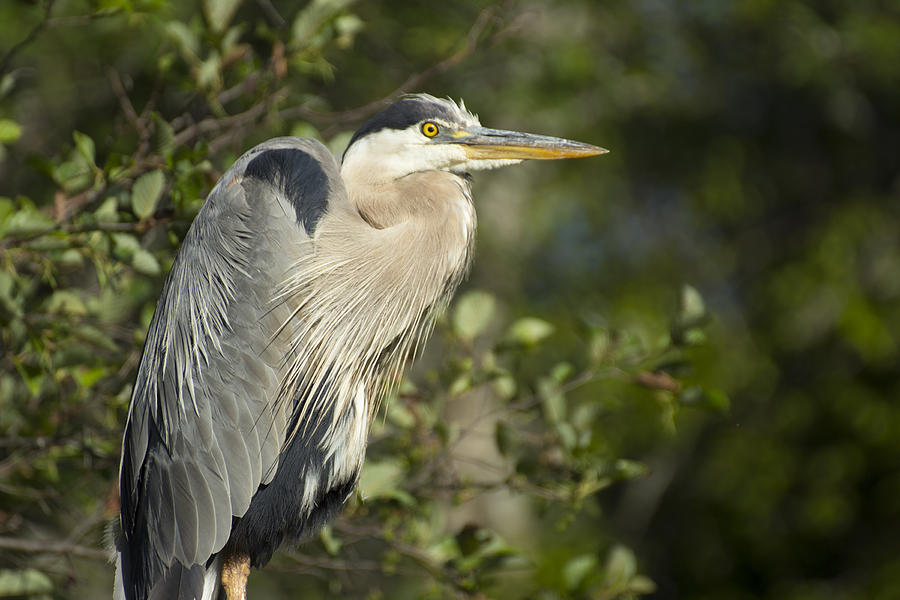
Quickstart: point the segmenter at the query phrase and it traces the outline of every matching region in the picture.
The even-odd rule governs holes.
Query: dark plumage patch
[[[247,512],[240,518],[234,517],[230,539],[222,552],[226,554],[248,554],[253,568],[259,568],[267,564],[275,550],[287,539],[296,543],[310,538],[335,516],[356,487],[358,472],[346,480],[329,483],[329,477],[334,468],[335,456],[329,457],[321,447],[326,429],[324,425],[308,436],[298,432],[279,456],[278,468],[271,483],[259,487]],[[310,511],[304,510],[302,504],[306,479],[316,477],[316,495]],[[328,415],[326,422],[334,420]]]
[[[442,103],[417,97],[409,97],[400,100],[392,104],[366,122],[356,131],[347,147],[349,149],[358,139],[386,128],[391,129],[403,130],[421,121],[431,118],[437,118],[451,122],[456,121],[457,117],[450,107]]]
[[[308,153],[296,148],[284,148],[263,151],[248,163],[244,174],[245,182],[249,179],[262,181],[274,187],[290,201],[295,210],[297,222],[303,225],[308,235],[312,235],[320,218],[326,209],[330,190],[328,178],[318,161]]]

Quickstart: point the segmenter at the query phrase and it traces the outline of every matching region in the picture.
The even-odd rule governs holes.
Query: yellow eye
[[[422,133],[427,137],[432,138],[438,134],[439,130],[438,126],[432,122],[425,122],[421,128]]]

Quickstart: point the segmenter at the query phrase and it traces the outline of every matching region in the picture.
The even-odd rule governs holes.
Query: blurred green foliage
[[[251,576],[251,597],[431,597],[885,599],[900,598],[900,404],[900,7],[879,0],[662,2],[516,0],[490,5],[472,0],[442,3],[257,0],[10,0],[0,10],[0,597],[105,597],[111,585],[111,568],[103,562],[104,525],[114,514],[120,437],[143,337],[171,259],[210,186],[237,155],[263,139],[284,134],[319,136],[338,154],[354,128],[399,90],[463,97],[488,126],[525,129],[597,143],[613,151],[602,159],[518,167],[478,176],[479,250],[472,278],[410,376],[374,425],[360,493],[317,541],[280,553],[266,570]]]

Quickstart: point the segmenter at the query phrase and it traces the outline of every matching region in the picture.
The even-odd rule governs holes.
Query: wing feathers
[[[169,472],[162,472],[159,478],[158,484],[154,489],[149,491],[151,495],[155,490],[156,496],[152,495],[148,499],[148,505],[157,507],[156,516],[158,539],[156,550],[158,556],[163,564],[170,564],[175,552],[175,526],[177,522],[175,515],[174,493],[172,487],[171,476]]]
[[[203,592],[205,569],[200,565],[194,565],[190,568],[186,568],[176,563],[153,588],[149,596],[150,600],[199,600]]]
[[[183,461],[177,461],[172,464],[171,470],[173,486],[173,494],[175,506],[175,558],[185,564],[192,564],[197,551],[198,517],[198,506],[194,499],[187,467]]]
[[[272,480],[287,433],[289,402],[277,402],[287,342],[272,343],[286,314],[274,298],[288,271],[308,249],[309,234],[335,194],[345,194],[334,159],[318,141],[281,138],[262,144],[239,159],[213,189],[186,236],[165,285],[149,331],[136,382],[125,436],[121,477],[123,545],[123,579],[127,598],[147,599],[152,587],[154,597],[178,597],[177,590],[191,589],[204,574],[190,565],[203,564],[228,541],[233,517],[245,515],[259,486]],[[304,185],[302,172],[269,177],[265,169],[299,165],[320,178],[315,185]],[[288,150],[271,155],[280,160],[256,162],[251,174],[245,172],[250,162],[271,150]],[[175,592],[169,596],[160,596],[153,580],[160,578],[162,589]]]
[[[235,428],[221,427],[218,431],[218,436],[221,441],[221,446],[229,448],[229,467],[226,472],[231,499],[233,515],[243,515],[248,508],[253,494],[256,490],[245,484],[251,480],[251,469],[249,452],[243,438]]]

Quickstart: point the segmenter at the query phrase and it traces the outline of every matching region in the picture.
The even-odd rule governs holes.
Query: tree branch
[[[0,537],[0,549],[30,553],[57,554],[73,557],[86,558],[104,561],[108,559],[108,553],[103,550],[82,545],[74,544],[59,540],[39,540],[5,537]]]
[[[50,19],[51,12],[56,0],[47,0],[41,20],[36,26],[32,28],[26,36],[19,42],[15,44],[5,53],[0,61],[0,76],[7,71],[15,55],[35,40],[39,33],[48,26]]]
[[[253,106],[241,113],[223,118],[206,118],[199,122],[190,125],[174,136],[173,145],[183,145],[191,142],[205,133],[214,133],[225,129],[238,128],[248,123],[255,122],[265,111],[268,107],[284,98],[287,93],[287,88],[282,88],[271,95],[268,99]]]

